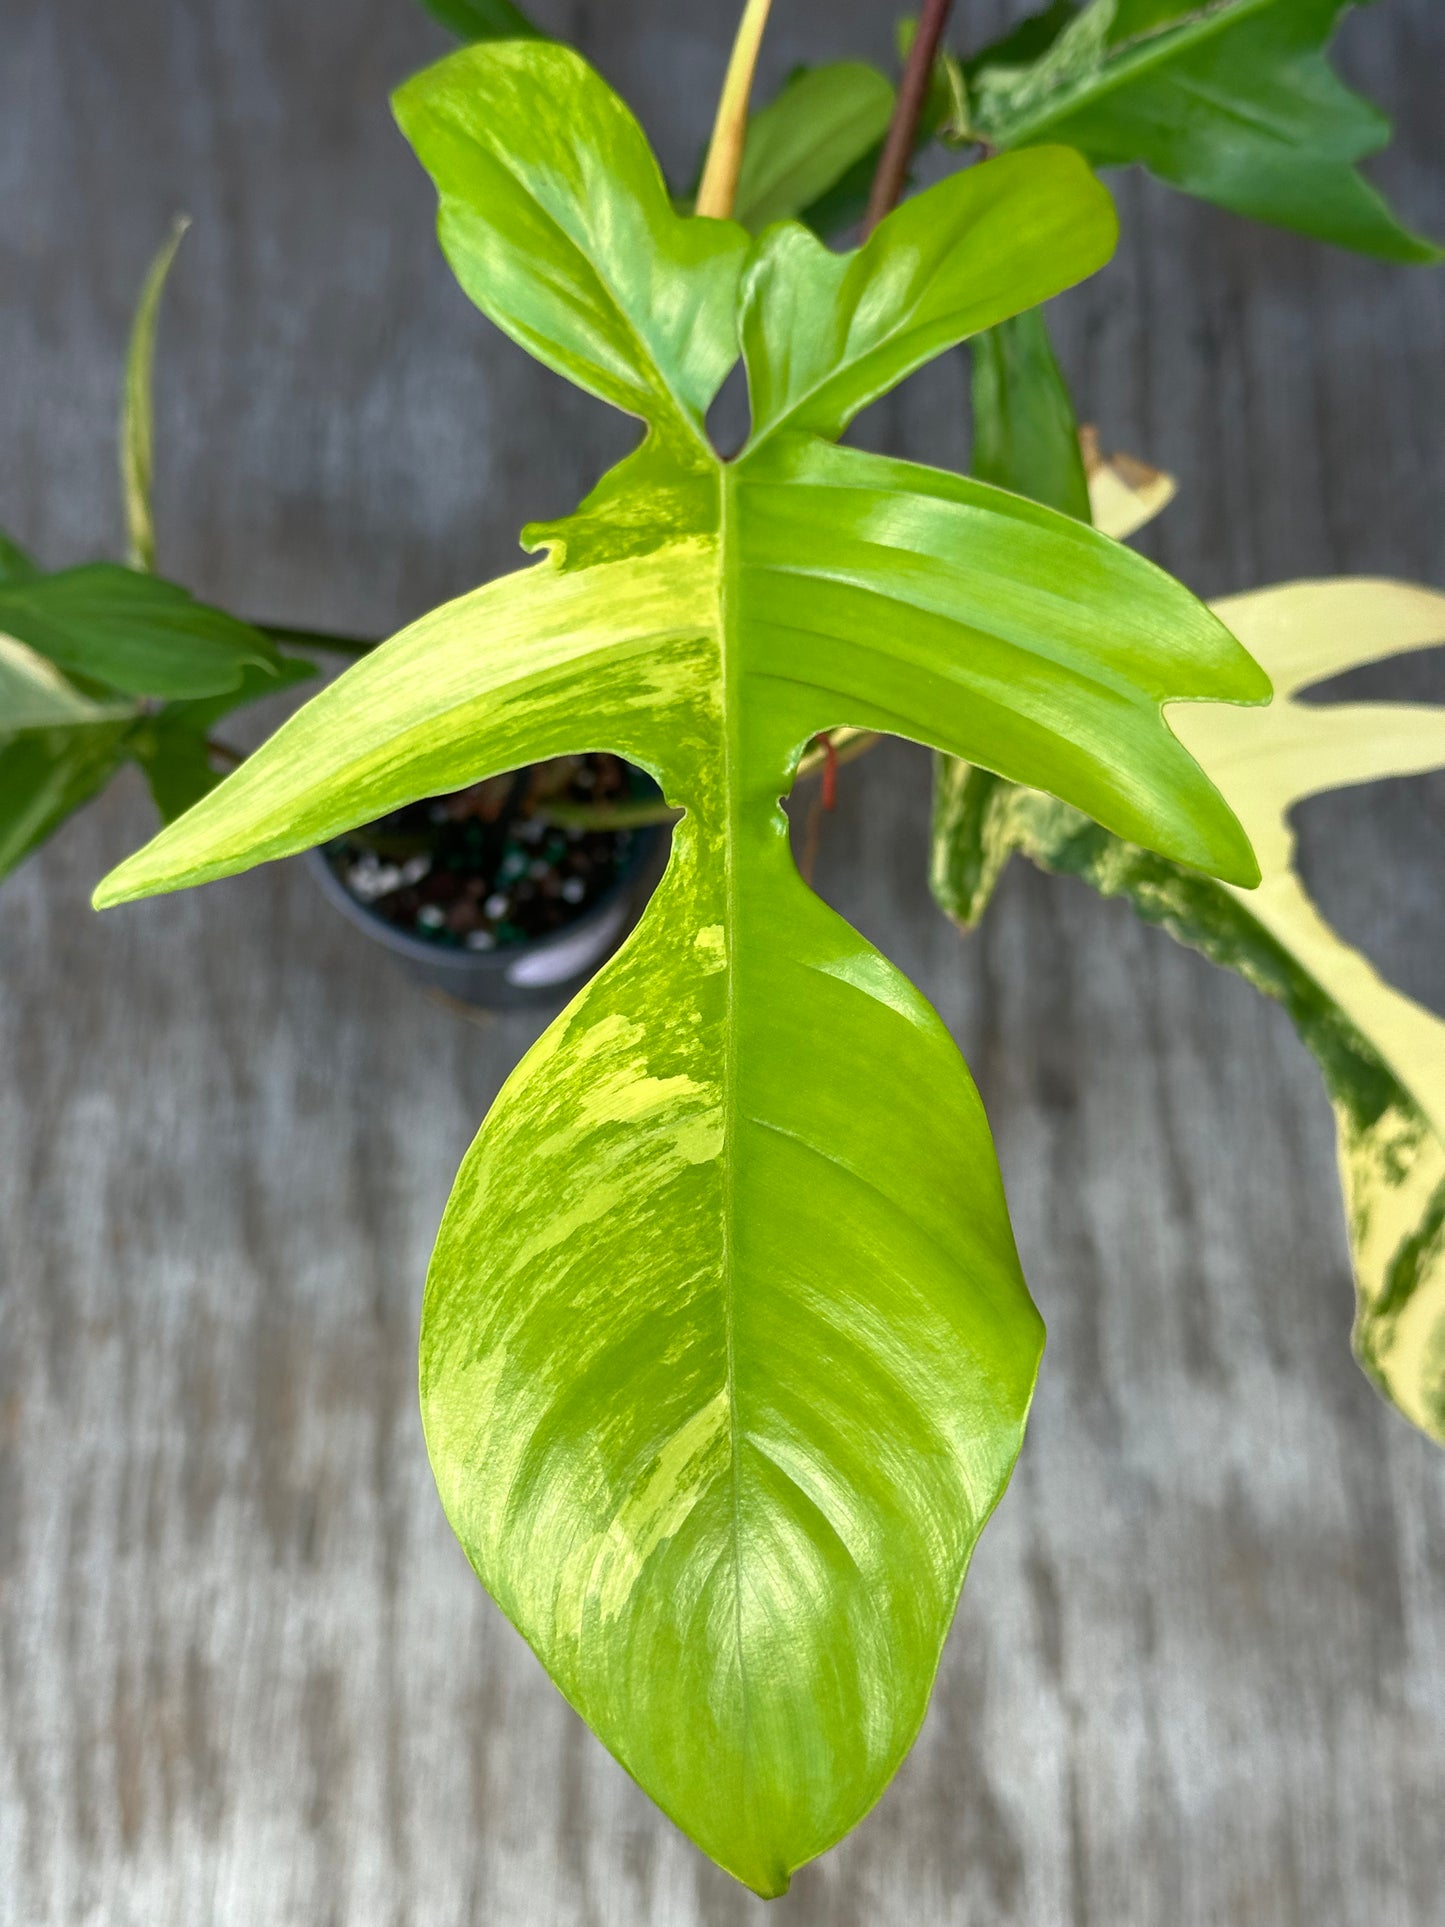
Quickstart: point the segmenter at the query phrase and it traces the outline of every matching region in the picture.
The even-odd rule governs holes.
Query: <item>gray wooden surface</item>
[[[5,1927],[461,1927],[725,1927],[759,1908],[676,1835],[568,1711],[473,1581],[434,1498],[414,1404],[414,1340],[425,1258],[455,1164],[535,1021],[466,1026],[409,990],[324,907],[297,865],[92,921],[88,888],[146,829],[139,786],[126,783],[0,892],[0,1922]],[[1031,1435],[1012,1491],[983,1540],[921,1742],[872,1817],[775,1907],[787,1923],[1080,1927],[1436,1927],[1445,1917],[1445,1460],[1376,1401],[1347,1355],[1350,1296],[1327,1113],[1312,1066],[1275,1010],[1078,888],[1011,873],[984,934],[964,944],[931,911],[924,886],[925,759],[900,746],[847,773],[823,851],[823,886],[938,1002],[974,1066],[995,1121],[1026,1266],[1052,1332]],[[164,566],[243,611],[378,633],[513,561],[515,525],[568,507],[627,433],[492,333],[455,290],[430,238],[430,193],[387,120],[384,89],[444,44],[409,0],[5,0],[0,33],[0,520],[56,564],[118,546],[111,429],[128,304],[171,212],[194,215],[163,331],[159,488]],[[1184,487],[1152,550],[1208,594],[1311,572],[1380,571],[1445,582],[1445,277],[1379,268],[1259,231],[1127,181],[1120,262],[1060,310],[1062,353],[1106,439],[1172,466]],[[1304,817],[1311,872],[1330,911],[1421,999],[1445,1004],[1445,785],[1437,778],[1311,805]],[[657,0],[537,4],[624,86],[678,166],[703,129],[732,8]],[[1347,66],[1400,116],[1402,145],[1381,171],[1419,225],[1445,234],[1438,95],[1445,36],[1438,0],[1393,0],[1349,25]],[[891,8],[858,0],[780,0],[769,62],[887,47]],[[960,367],[951,362],[881,409],[871,431],[890,447],[944,461],[964,454]],[[959,11],[983,35],[1007,9],[970,0]],[[1382,686],[1443,693],[1429,664]]]

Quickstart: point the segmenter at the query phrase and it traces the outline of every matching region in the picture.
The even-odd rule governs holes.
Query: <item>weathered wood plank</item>
[[[456,1160],[536,1022],[467,1027],[400,985],[289,867],[92,922],[88,886],[144,829],[137,793],[115,794],[0,892],[0,1926],[227,1927],[741,1923],[755,1905],[686,1846],[581,1728],[473,1582],[435,1501],[414,1408],[414,1327],[427,1250]],[[1052,1332],[1036,1414],[1016,1486],[984,1539],[921,1743],[875,1814],[776,1909],[805,1923],[1432,1926],[1445,1916],[1445,1462],[1376,1401],[1347,1357],[1350,1298],[1327,1116],[1312,1068],[1277,1012],[1078,888],[1012,873],[984,933],[964,945],[933,914],[924,891],[925,759],[896,747],[851,771],[823,842],[822,885],[936,999],[977,1070],[997,1128],[1025,1260]],[[119,544],[111,429],[128,303],[173,209],[196,217],[163,326],[160,437],[162,560],[198,588],[254,613],[378,632],[512,560],[516,523],[569,506],[625,435],[483,326],[434,253],[428,192],[384,115],[385,86],[443,43],[406,0],[295,8],[281,0],[9,0],[0,48],[0,520],[56,563]],[[1108,438],[1176,468],[1185,486],[1154,551],[1209,594],[1305,572],[1378,569],[1438,580],[1445,509],[1445,282],[1330,256],[1126,182],[1122,261],[1061,310],[1062,352]],[[1438,778],[1310,806],[1305,845],[1327,903],[1415,994],[1442,1007],[1444,783]],[[538,4],[583,39],[684,164],[705,124],[729,13],[640,0],[605,8]],[[1432,0],[1397,0],[1351,26],[1350,64],[1403,122],[1387,175],[1419,224],[1445,233],[1435,93],[1445,31]],[[962,457],[961,371],[946,366],[879,411],[878,438],[926,458]],[[888,46],[888,9],[802,0],[780,10],[770,61]],[[982,36],[1011,10],[991,2],[962,8]]]

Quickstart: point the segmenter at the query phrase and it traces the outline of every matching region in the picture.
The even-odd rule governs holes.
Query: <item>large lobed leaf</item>
[[[1216,607],[1273,676],[1279,701],[1267,711],[1197,710],[1181,713],[1175,726],[1244,822],[1262,865],[1263,883],[1248,895],[1113,837],[1064,804],[961,766],[941,771],[935,811],[934,886],[939,899],[965,926],[977,921],[1004,861],[1016,849],[1053,872],[1079,876],[1105,895],[1124,895],[1144,917],[1282,1002],[1320,1065],[1335,1112],[1357,1296],[1354,1344],[1360,1362],[1380,1390],[1417,1426],[1445,1445],[1445,1023],[1394,990],[1319,915],[1298,875],[1289,812],[1309,795],[1351,784],[1445,766],[1445,709],[1397,704],[1300,704],[1297,692],[1358,664],[1445,642],[1445,595],[1400,583],[1344,579],[1293,584],[1228,599]]]
[[[1401,226],[1377,191],[1357,172],[1357,163],[1387,144],[1390,122],[1337,78],[1324,53],[1339,18],[1352,0],[1086,0],[1058,0],[969,65],[971,133],[1005,150],[1041,140],[1067,142],[1100,166],[1138,163],[1177,188],[1247,216],[1385,259],[1409,263],[1438,260],[1441,251]]]
[[[793,866],[780,802],[811,739],[835,725],[892,730],[1057,792],[1139,839],[1247,885],[1256,869],[1244,832],[1161,717],[1167,699],[1262,700],[1268,683],[1222,625],[1166,576],[1083,525],[984,484],[832,445],[847,420],[925,359],[1093,271],[1114,244],[1109,201],[1077,156],[1040,150],[945,180],[888,218],[858,253],[833,257],[796,224],[770,227],[754,246],[739,225],[678,217],[631,116],[575,54],[537,43],[469,49],[401,89],[397,114],[440,189],[442,243],[477,304],[550,366],[647,421],[647,439],[567,521],[527,532],[546,559],[426,616],[319,694],[232,777],[105,881],[102,905],[221,876],[315,843],[404,802],[565,750],[611,749],[646,766],[682,812],[666,876],[634,936],[518,1066],[464,1163],[436,1245],[423,1315],[421,1387],[428,1446],[447,1513],[481,1577],[577,1707],[650,1794],[718,1861],[764,1895],[842,1834],[876,1798],[917,1730],[970,1552],[1018,1452],[1043,1334],[1020,1274],[987,1125],[967,1071],[934,1012],[889,964],[806,889]],[[737,462],[719,461],[702,423],[742,341],[754,434]]]

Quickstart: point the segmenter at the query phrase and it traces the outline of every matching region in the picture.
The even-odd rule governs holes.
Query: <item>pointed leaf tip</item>
[[[737,357],[734,299],[749,236],[734,222],[681,218],[672,205],[659,164],[631,111],[579,54],[554,42],[532,40],[487,42],[462,49],[406,82],[392,97],[397,122],[439,191],[439,239],[458,280],[475,304],[529,353],[579,386],[653,425],[665,438],[696,450],[707,448],[703,417]]]

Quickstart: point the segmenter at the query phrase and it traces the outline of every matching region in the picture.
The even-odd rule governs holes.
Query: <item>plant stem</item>
[[[915,38],[909,52],[892,119],[872,185],[863,230],[865,238],[897,204],[903,193],[931,80],[935,60],[951,8],[952,0],[924,0]]]
[[[759,50],[772,0],[747,0],[727,70],[695,208],[697,215],[725,219],[733,212],[745,145],[749,104]]]

